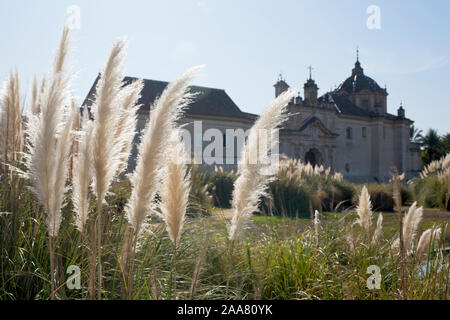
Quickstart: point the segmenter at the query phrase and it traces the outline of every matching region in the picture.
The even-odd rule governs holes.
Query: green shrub
[[[326,211],[333,211],[351,206],[354,193],[354,187],[350,184],[324,171],[317,173],[305,173],[305,167],[292,161],[280,169],[276,177],[269,185],[269,196],[264,199],[261,206],[262,211],[266,214],[284,216],[309,217],[313,210]]]
[[[207,175],[201,171],[198,165],[191,165],[189,169],[190,174],[191,178],[191,188],[189,196],[189,204],[187,210],[187,215],[192,217],[200,214],[204,215],[210,213],[213,205],[213,199],[211,195],[208,190],[207,181]]]
[[[449,185],[448,180],[443,180],[434,175],[422,179],[418,179],[413,182],[411,188],[415,200],[421,205],[428,208],[438,208],[443,209],[450,210],[450,206],[449,202],[446,202],[446,196],[448,191]]]
[[[232,171],[230,172],[224,171],[222,167],[221,167],[210,174],[207,180],[208,185],[207,190],[211,195],[215,206],[222,208],[230,208],[231,206],[232,194],[234,186],[234,182],[236,179],[236,174]]]
[[[372,203],[372,207],[374,211],[394,211],[393,186],[392,184],[385,184],[372,183],[366,184]],[[401,193],[402,201],[402,205],[406,204],[406,203],[411,201],[412,197],[410,192],[406,186],[402,186]],[[362,184],[356,188],[356,192],[353,197],[353,205],[357,205],[359,201],[359,196],[361,192]]]
[[[312,197],[310,191],[307,186],[290,179],[284,178],[277,178],[269,184],[269,196],[264,198],[261,204],[261,210],[265,215],[288,216],[301,216],[305,217],[309,216],[310,212],[309,208],[312,201]]]

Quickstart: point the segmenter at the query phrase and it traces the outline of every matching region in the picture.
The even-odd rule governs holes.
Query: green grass
[[[229,221],[221,217],[222,209],[216,209],[208,216],[201,215],[189,217],[185,226],[178,249],[176,280],[178,290],[173,292],[173,257],[172,244],[161,221],[151,220],[147,231],[140,240],[136,256],[132,299],[189,299],[196,265],[199,260],[204,260],[193,299],[402,299],[448,299],[448,256],[439,271],[440,262],[434,256],[429,260],[430,270],[420,279],[414,259],[409,260],[408,271],[409,279],[406,292],[401,292],[398,279],[399,261],[391,252],[390,245],[398,230],[397,217],[391,213],[384,213],[384,238],[378,245],[360,245],[353,251],[345,239],[356,216],[353,212],[331,213],[327,212],[322,215],[322,225],[316,241],[310,219],[266,216],[253,216],[243,239],[231,246],[227,231]],[[48,242],[43,212],[35,199],[27,190],[23,189],[11,215],[0,215],[0,234],[2,238],[0,245],[0,299],[46,299],[50,297]],[[56,247],[58,272],[57,295],[58,299],[87,299],[87,285],[89,246],[84,245],[80,235],[73,225],[72,209],[70,204],[63,209],[64,218]],[[123,299],[125,285],[120,260],[126,223],[123,213],[124,199],[128,198],[128,191],[119,185],[114,195],[108,197],[108,203],[104,211],[109,221],[106,225],[102,260],[104,264],[104,299]],[[381,290],[370,290],[366,288],[367,267],[374,264],[381,267],[382,281]],[[69,290],[66,286],[68,265],[81,266],[82,290]],[[425,213],[421,229],[427,228],[434,224],[442,225],[449,221],[448,216],[438,212]],[[443,239],[448,243],[448,228]],[[94,208],[90,220],[96,215]]]
[[[270,229],[276,226],[279,229],[285,229],[293,231],[293,229],[304,230],[306,227],[311,226],[311,219],[307,218],[284,217],[274,216],[266,216],[256,215],[258,216],[253,216],[251,220],[257,225],[261,227],[265,226]],[[443,212],[438,209],[425,209],[423,219],[419,228],[419,234],[425,230],[437,225],[445,225],[446,223],[450,223],[450,212]],[[383,232],[386,237],[392,237],[398,233],[399,227],[398,214],[391,212],[383,212]],[[348,213],[341,213],[325,212],[321,214],[322,220],[330,222],[336,221],[344,217],[349,223],[356,218],[356,213],[352,212]],[[446,244],[450,246],[450,228],[447,228],[444,238]],[[373,223],[375,224],[378,217],[379,213],[373,213]],[[409,208],[404,206],[403,211],[406,212]]]

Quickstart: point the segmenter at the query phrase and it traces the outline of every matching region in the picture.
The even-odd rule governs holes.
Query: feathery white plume
[[[314,219],[314,225],[319,225],[320,223],[320,214],[318,210],[315,210]]]
[[[319,229],[320,225],[320,214],[318,210],[315,210],[314,217],[314,225],[316,241],[318,240]]]
[[[436,228],[438,229],[431,228],[423,232],[420,238],[418,243],[416,252],[416,256],[420,264],[424,259],[425,259],[429,251],[432,240],[437,241],[440,237],[441,232],[441,228]]]
[[[126,169],[127,163],[133,144],[133,140],[136,134],[136,122],[137,112],[140,106],[136,104],[140,97],[140,94],[143,88],[144,84],[142,79],[139,79],[126,86],[121,89],[122,102],[120,104],[120,110],[116,111],[119,113],[118,117],[119,117],[116,129],[115,138],[115,143],[121,146],[120,153],[120,164],[118,170],[118,174],[122,173]]]
[[[1,165],[8,163],[16,165],[15,161],[20,160],[23,144],[22,119],[22,111],[20,98],[19,79],[17,71],[15,72],[10,72],[8,79],[4,82],[2,90],[0,92],[0,161]]]
[[[190,69],[176,80],[169,84],[157,101],[155,101],[150,114],[150,118],[144,131],[138,150],[138,155],[136,168],[130,179],[132,187],[132,192],[126,207],[126,215],[130,225],[134,228],[135,234],[139,234],[143,223],[150,210],[155,192],[157,191],[158,172],[167,150],[166,138],[170,136],[176,121],[179,117],[183,108],[190,102],[191,94],[187,93],[187,88],[189,83],[202,66],[198,66]]]
[[[360,197],[359,198],[359,205],[357,206],[357,210],[358,218],[356,222],[357,223],[365,230],[366,234],[369,234],[371,224],[372,212],[372,207],[370,199],[370,196],[366,187],[367,186],[363,186]]]
[[[190,186],[190,178],[186,171],[186,157],[183,145],[180,140],[180,136],[178,130],[174,130],[170,139],[169,144],[170,145],[167,156],[165,160],[166,165],[163,170],[163,186],[161,192],[161,206],[162,214],[170,238],[176,247],[181,235],[183,225],[189,196]]]
[[[383,216],[381,212],[378,217],[377,224],[374,233],[372,241],[373,244],[375,244],[381,239],[382,233],[382,228]]]
[[[233,197],[232,201],[233,215],[229,232],[229,237],[231,241],[239,239],[252,213],[258,210],[258,203],[261,196],[265,193],[270,176],[262,173],[265,168],[264,163],[267,158],[267,141],[262,141],[261,134],[271,133],[286,120],[288,115],[285,113],[287,105],[296,93],[292,91],[287,91],[277,97],[255,123],[251,129],[249,134],[248,139],[242,152],[242,157],[239,163],[238,172],[238,177],[234,184]],[[279,142],[272,136],[270,140],[270,146],[274,145]],[[262,154],[262,149],[266,154]]]
[[[84,230],[87,218],[89,206],[89,188],[91,181],[91,169],[90,165],[91,161],[91,149],[92,145],[91,142],[93,125],[89,118],[86,106],[83,111],[82,126],[79,139],[78,152],[75,159],[74,166],[73,192],[72,197],[76,215],[75,220],[75,225],[80,232],[84,232]]]
[[[24,162],[29,171],[24,175],[31,180],[32,189],[47,212],[47,224],[50,237],[57,237],[61,220],[61,214],[60,210],[62,205],[68,171],[68,157],[70,150],[70,130],[72,126],[73,113],[67,106],[71,105],[72,95],[70,89],[70,77],[68,73],[68,63],[67,59],[69,40],[69,29],[67,26],[63,32],[53,69],[48,81],[43,89],[40,99],[40,113],[36,114],[29,113],[26,126],[27,148],[27,153],[24,157]]]
[[[414,243],[414,239],[416,235],[419,225],[422,219],[423,211],[422,207],[417,208],[417,202],[414,202],[409,209],[407,214],[404,218],[403,223],[403,232],[404,246],[407,253],[409,254],[413,248]]]
[[[93,190],[99,202],[102,203],[109,188],[121,164],[121,153],[122,145],[115,143],[115,133],[120,114],[118,107],[121,101],[121,91],[123,76],[122,66],[123,62],[123,53],[125,45],[125,39],[119,39],[113,46],[108,59],[96,88],[96,97],[95,102],[92,108],[94,123],[92,140]]]

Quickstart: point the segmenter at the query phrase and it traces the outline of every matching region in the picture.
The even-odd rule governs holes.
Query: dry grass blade
[[[0,93],[0,131],[1,135],[0,142],[0,161],[4,166],[3,170],[6,175],[7,169],[6,164],[16,165],[16,162],[20,160],[23,144],[22,119],[22,109],[20,103],[20,99],[19,77],[17,71],[15,72],[10,72],[8,79],[4,82],[3,87]]]
[[[92,130],[93,128],[92,123],[88,118],[88,112],[86,107],[83,112],[82,124],[82,128],[79,139],[78,150],[74,163],[74,168],[73,191],[72,196],[74,208],[76,214],[75,219],[75,224],[78,230],[82,233],[84,232],[88,214],[89,202],[89,188],[91,181],[91,169],[90,165],[91,161],[91,146]]]

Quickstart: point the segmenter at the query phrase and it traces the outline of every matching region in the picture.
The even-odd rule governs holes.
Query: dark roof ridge
[[[124,80],[128,79],[135,80],[142,79],[143,81],[147,81],[158,82],[168,84],[172,82],[172,81],[157,80],[153,79],[143,78],[128,76],[124,76]],[[197,85],[189,85],[189,87],[194,88],[208,89],[211,90],[226,91],[225,89],[210,87],[203,86]]]
[[[185,111],[186,114],[195,115],[209,115],[219,117],[223,117],[252,120],[257,116],[242,111],[229,96],[224,89],[220,89],[193,85],[187,87],[199,95],[188,105]],[[170,82],[126,76],[123,79],[124,85],[127,85],[135,80],[142,79],[144,83],[144,86],[138,104],[141,105],[140,110],[143,111],[149,110],[156,98],[159,97]],[[83,106],[90,107],[94,102],[94,97],[100,74],[98,74],[90,90],[83,103]]]

